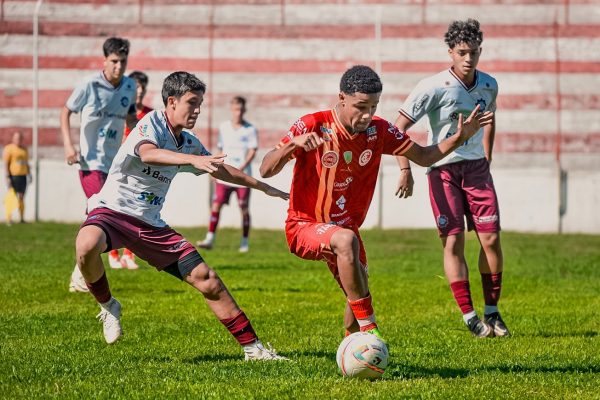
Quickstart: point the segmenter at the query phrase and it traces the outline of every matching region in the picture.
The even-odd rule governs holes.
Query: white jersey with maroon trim
[[[133,216],[155,227],[163,227],[167,224],[161,219],[160,212],[172,180],[178,172],[190,172],[198,175],[206,173],[191,166],[164,166],[150,165],[143,163],[138,153],[140,145],[146,143],[151,143],[162,149],[185,154],[204,155],[211,155],[192,132],[182,130],[179,142],[169,127],[164,111],[152,111],[140,120],[119,150],[110,169],[106,182],[100,192],[92,196],[88,201],[88,210],[103,207]]]
[[[66,107],[73,112],[81,114],[80,139],[80,157],[79,164],[81,169],[86,171],[97,170],[107,173],[118,150],[122,141],[127,113],[135,113],[136,84],[134,80],[128,77],[123,77],[118,87],[114,87],[104,76],[103,72],[95,74],[79,84],[72,93],[66,103]]]
[[[218,142],[217,147],[227,156],[226,160],[227,164],[239,169],[245,163],[249,150],[258,148],[258,134],[256,128],[251,124],[245,121],[239,128],[235,128],[230,121],[224,121],[219,128]],[[248,175],[252,175],[251,163],[242,171]],[[235,187],[244,187],[242,186],[219,180],[216,180],[220,183]]]
[[[401,107],[400,112],[414,123],[427,114],[428,145],[436,144],[456,133],[459,113],[463,113],[463,118],[467,118],[478,103],[481,111],[495,111],[498,88],[496,80],[489,75],[480,71],[476,71],[474,84],[469,88],[449,69],[424,79],[418,83]],[[483,146],[483,127],[475,135],[454,151],[433,165],[433,167],[465,160],[473,160],[485,157]]]

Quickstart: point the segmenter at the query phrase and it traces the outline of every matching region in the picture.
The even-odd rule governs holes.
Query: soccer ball
[[[382,376],[388,363],[388,350],[386,345],[381,339],[374,335],[366,332],[356,332],[346,337],[341,343],[337,351],[336,360],[343,376],[362,379],[375,379]]]

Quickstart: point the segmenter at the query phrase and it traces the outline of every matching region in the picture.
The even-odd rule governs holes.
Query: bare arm
[[[232,166],[226,164],[222,164],[217,171],[211,173],[212,176],[218,179],[235,184],[242,185],[250,188],[259,190],[270,196],[279,197],[285,200],[289,199],[289,194],[281,191],[244,173],[240,170]]]
[[[71,137],[70,128],[70,117],[72,113],[70,109],[63,105],[60,116],[60,128],[63,141],[64,150],[65,154],[65,159],[69,165],[79,162],[79,154],[73,145]]]
[[[395,157],[400,169],[400,174],[399,181],[397,186],[396,195],[401,198],[406,198],[413,195],[414,181],[410,165],[409,159],[403,156],[397,156]],[[403,132],[405,132],[413,126],[413,122],[401,113],[400,113],[395,123],[396,127]]]
[[[438,161],[457,148],[463,143],[479,131],[480,128],[491,124],[494,115],[492,112],[478,113],[479,107],[477,105],[468,118],[463,123],[463,116],[459,113],[457,132],[453,135],[437,144],[425,147],[420,146],[415,143],[403,155],[419,165],[427,167]]]
[[[182,165],[191,165],[197,169],[211,173],[217,171],[219,166],[223,164],[226,155],[222,154],[217,155],[203,156],[188,154],[184,154],[164,149],[160,149],[151,143],[142,143],[138,149],[138,154],[143,163],[151,165],[160,165],[164,166],[173,165],[177,166]]]
[[[244,163],[238,168],[243,171],[252,161],[255,158],[257,150],[256,148],[253,148],[248,150]]]
[[[485,156],[489,163],[493,162],[492,161],[492,156],[495,137],[495,114],[490,125],[484,126],[483,143],[484,152]]]
[[[260,175],[264,178],[273,176],[280,172],[283,167],[289,162],[291,156],[296,149],[302,148],[307,152],[316,149],[324,143],[324,140],[319,136],[313,132],[301,135],[295,136],[292,140],[281,147],[272,150],[268,153],[264,157],[260,167]]]

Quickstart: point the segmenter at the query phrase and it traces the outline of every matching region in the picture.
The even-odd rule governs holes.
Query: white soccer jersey
[[[468,87],[449,69],[433,76],[424,79],[416,86],[400,109],[401,113],[415,123],[426,114],[428,118],[428,145],[436,144],[456,133],[459,112],[466,119],[478,103],[481,111],[495,111],[498,88],[496,80],[489,75],[480,71],[476,71],[475,82],[471,88]],[[485,157],[483,146],[483,127],[475,135],[454,151],[433,165],[433,167],[465,160],[473,160]]]
[[[90,77],[77,86],[66,103],[67,108],[76,113],[81,113],[80,142],[80,150],[81,156],[79,161],[81,170],[99,170],[107,173],[121,144],[127,114],[135,103],[136,91],[136,84],[134,80],[128,77],[123,77],[119,86],[115,88],[104,76],[103,71]]]
[[[239,168],[245,161],[249,150],[258,148],[258,136],[256,128],[249,123],[244,121],[243,125],[239,128],[235,129],[230,121],[226,121],[221,124],[219,128],[218,143],[217,145],[219,149],[222,149],[223,153],[227,154],[226,163],[237,168]],[[248,175],[252,175],[251,165],[249,165],[242,171]],[[218,181],[229,186],[240,187],[240,186],[228,182]]]
[[[135,127],[119,150],[110,169],[106,182],[100,192],[92,196],[88,201],[88,210],[104,207],[133,216],[155,227],[163,227],[167,224],[161,219],[160,212],[172,180],[178,172],[191,172],[197,175],[206,173],[191,166],[156,166],[143,163],[138,154],[139,146],[144,143],[154,143],[158,148],[186,154],[205,155],[211,155],[192,132],[182,130],[179,143],[169,128],[164,111],[155,110],[146,115]]]

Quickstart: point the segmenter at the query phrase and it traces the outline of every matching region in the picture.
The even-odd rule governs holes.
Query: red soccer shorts
[[[286,236],[289,248],[292,253],[301,258],[309,260],[320,260],[325,261],[334,277],[342,289],[337,263],[337,257],[333,252],[330,243],[332,235],[339,230],[345,228],[333,224],[302,221],[288,221],[286,225]],[[366,274],[368,271],[367,262],[367,258],[363,242],[358,231],[353,229],[359,241],[359,261]]]
[[[247,207],[249,203],[250,193],[250,189],[246,187],[236,187],[216,182],[215,189],[215,193],[213,199],[213,201],[221,205],[225,204],[229,204],[229,200],[232,193],[235,192],[238,198],[238,203],[241,208]]]
[[[84,191],[86,198],[90,198],[93,194],[99,193],[105,182],[107,178],[107,174],[101,171],[97,170],[87,171],[79,170],[79,174],[81,185]]]

